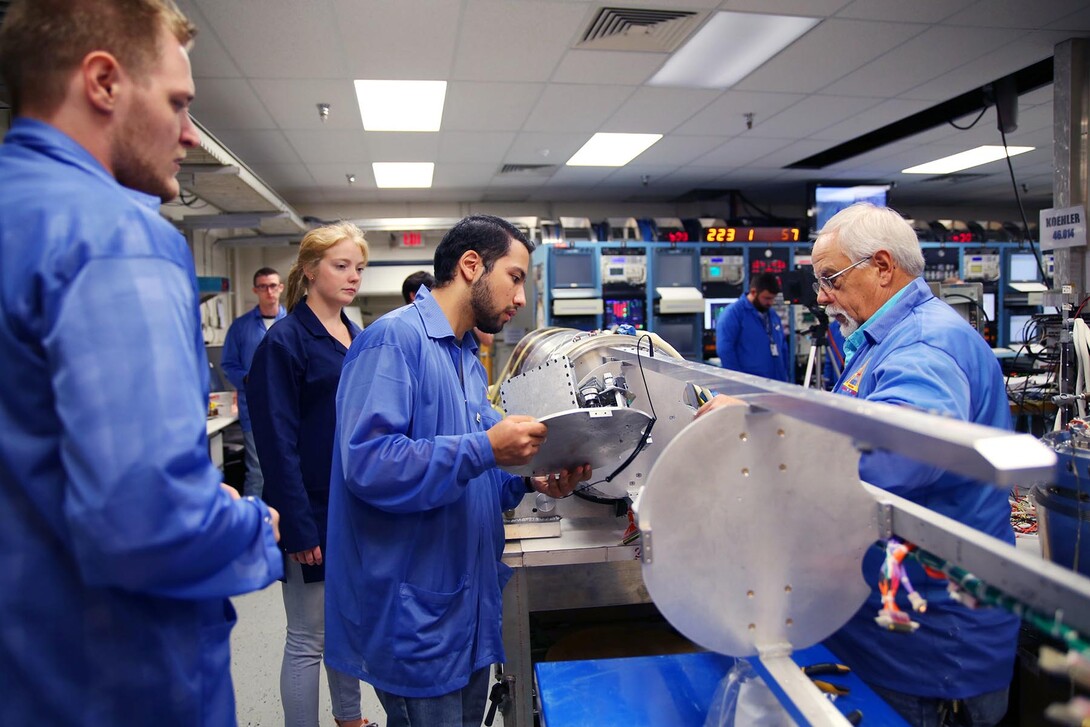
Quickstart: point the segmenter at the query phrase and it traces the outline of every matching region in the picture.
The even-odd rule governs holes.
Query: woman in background
[[[281,548],[286,555],[283,597],[287,619],[287,631],[279,686],[287,727],[318,727],[319,673],[324,647],[324,580],[323,551],[325,547],[328,493],[335,424],[335,397],[346,351],[360,330],[342,311],[356,297],[369,249],[361,231],[352,223],[337,223],[310,230],[301,241],[298,257],[287,277],[285,300],[288,315],[271,327],[254,354],[246,386],[254,436],[265,481],[263,499],[280,510]],[[362,724],[359,681],[327,667],[333,715],[341,727],[357,727]]]

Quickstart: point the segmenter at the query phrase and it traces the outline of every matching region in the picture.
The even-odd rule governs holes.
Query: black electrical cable
[[[958,130],[971,130],[979,122],[987,110],[987,106],[985,106],[974,120],[967,126],[963,127],[958,125],[951,120],[946,121],[948,124]]]
[[[637,338],[636,355],[649,407],[651,411],[651,417],[646,426],[637,445],[627,458],[609,475],[603,479],[594,481],[578,487],[572,493],[584,498],[598,502],[606,501],[586,495],[582,492],[597,484],[610,483],[618,475],[642,452],[650,438],[650,434],[657,420],[657,416],[647,383],[640,353],[640,344],[644,339],[648,339],[649,357],[654,357],[653,341],[649,335],[645,334]]]
[[[982,303],[967,295],[961,294],[951,294],[953,293],[943,295],[943,299],[954,298],[958,298],[966,300],[973,303],[981,310],[986,322],[990,322],[990,319],[985,308],[983,307]]]
[[[998,124],[1012,186],[1023,224],[1023,240],[1028,243],[1038,268],[1042,280],[1048,288],[1052,288],[1052,282],[1045,273],[1042,258],[1039,250],[1030,236],[1028,222],[1018,188],[1017,183],[1009,153],[1005,132],[1003,128],[1004,122],[1000,105],[996,103],[996,109]]]

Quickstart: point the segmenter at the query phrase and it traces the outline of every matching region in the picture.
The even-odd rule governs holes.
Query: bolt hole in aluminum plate
[[[695,420],[669,442],[651,469],[639,503],[639,527],[653,544],[653,559],[643,564],[643,579],[656,606],[681,633],[707,649],[738,657],[758,655],[759,649],[788,644],[795,650],[818,643],[846,623],[864,602],[869,591],[860,571],[863,554],[878,536],[877,504],[858,482],[858,455],[848,438],[785,416],[766,412],[751,413],[746,405],[719,408]]]
[[[601,479],[614,471],[637,446],[650,418],[646,413],[636,409],[621,407],[602,407],[563,411],[540,417],[539,421],[548,427],[546,440],[531,462],[525,465],[504,467],[505,471],[521,475],[545,475],[587,464],[593,467],[592,480]]]

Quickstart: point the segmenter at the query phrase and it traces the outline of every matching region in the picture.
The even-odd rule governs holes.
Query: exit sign
[[[403,232],[401,236],[401,247],[406,248],[419,248],[424,247],[424,242],[422,232]]]

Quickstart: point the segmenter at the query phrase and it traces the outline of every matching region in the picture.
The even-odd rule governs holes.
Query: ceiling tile
[[[589,135],[583,133],[565,134],[524,132],[517,136],[508,151],[504,162],[515,164],[564,164],[589,139]]]
[[[723,141],[722,137],[708,136],[674,136],[665,137],[657,142],[633,160],[628,166],[653,164],[677,166],[690,164],[721,145]]]
[[[260,12],[254,12],[254,4],[250,2],[224,2],[220,0],[196,0],[205,17],[214,25],[216,34],[241,71],[247,76],[270,78],[315,78],[344,76],[346,69],[339,44],[331,30],[337,26],[328,0],[311,0],[301,3],[294,0],[262,0]]]
[[[439,132],[439,144],[437,162],[444,163],[486,162],[495,165],[503,160],[516,135],[512,132],[451,132]]]
[[[855,0],[836,13],[837,17],[866,20],[895,21],[922,23],[937,23],[977,1],[975,0],[915,0],[908,2],[901,0]]]
[[[1049,24],[1074,13],[1087,10],[1085,0],[1036,0],[1032,3],[1021,0],[978,0],[975,4],[945,20],[952,25],[962,25],[972,29],[991,27],[1021,29],[1044,28]]]
[[[303,162],[309,165],[314,164],[346,162],[356,164],[373,161],[365,136],[365,132],[330,129],[312,130],[287,130],[284,134],[301,157]]]
[[[655,73],[664,62],[669,55],[662,53],[638,53],[634,52],[570,50],[562,58],[550,80],[557,83],[573,83],[637,85],[642,83]]]
[[[747,165],[792,143],[792,139],[761,139],[744,134],[730,140],[708,153],[693,161],[692,166],[709,166],[721,168],[735,168]]]
[[[444,108],[442,129],[454,131],[520,131],[546,86],[541,84],[454,82],[449,84]]]
[[[305,165],[301,164],[288,164],[262,163],[253,166],[253,171],[268,185],[275,189],[290,188],[300,188],[314,185],[317,181]]]
[[[866,113],[851,116],[843,121],[826,128],[812,135],[812,138],[841,142],[866,134],[919,112],[931,106],[931,102],[914,100],[889,99],[867,109]]]
[[[428,132],[362,132],[373,162],[433,162],[437,159],[439,151],[439,134]]]
[[[190,54],[193,75],[195,79],[208,78],[226,78],[241,77],[241,73],[219,40],[214,25],[206,20],[200,9],[190,0],[179,0],[178,7],[198,29],[198,35]],[[198,93],[201,86],[198,82]]]
[[[728,0],[722,4],[722,10],[730,10],[747,11],[772,14],[799,15],[815,17],[834,14],[843,7],[849,4],[852,0]]]
[[[551,84],[544,91],[523,127],[525,131],[594,132],[603,124],[634,91],[634,87],[620,86],[603,86],[564,84]]]
[[[730,90],[696,114],[692,118],[675,129],[674,133],[686,135],[721,135],[725,137],[746,132],[745,113],[754,113],[755,125],[806,98],[803,94],[747,92]]]
[[[292,164],[300,163],[302,160],[283,133],[277,130],[252,130],[222,129],[215,132],[216,137],[238,158],[248,165],[265,163]]]
[[[338,29],[347,73],[353,79],[422,80],[448,80],[459,35],[451,30],[460,27],[462,0],[430,0],[423,6],[419,3],[400,0],[333,0],[334,27]],[[391,32],[391,29],[405,29],[401,32]]]
[[[979,87],[989,82],[1020,70],[1053,55],[1055,44],[1064,39],[1065,34],[1054,31],[1041,31],[1025,34],[1017,44],[989,52],[933,79],[905,91],[903,97],[939,101],[946,100]]]
[[[641,133],[665,133],[671,131],[689,119],[722,95],[721,91],[654,87],[644,87],[635,90],[627,100],[614,112],[602,126],[602,131]]]
[[[587,8],[577,3],[545,3],[532,0],[477,0],[468,5],[462,20],[458,49],[454,62],[452,78],[456,80],[537,82],[549,79],[568,47],[587,19]]]
[[[377,189],[370,164],[341,162],[343,163],[315,163],[304,165],[320,186],[332,188],[343,188],[347,190],[370,190]],[[352,173],[356,178],[355,183],[349,184],[345,176]]]
[[[934,27],[915,37],[877,59],[849,74],[824,89],[828,93],[897,96],[930,80],[938,78],[1016,39],[1017,31],[997,29],[981,29],[968,34],[964,29],[951,27]],[[952,89],[945,99],[961,94],[966,89]]]
[[[736,90],[771,91],[811,93],[823,89],[831,93],[894,96],[890,91],[882,95],[871,88],[858,88],[847,90],[835,90],[826,87],[860,68],[869,68],[870,63],[925,30],[927,26],[909,23],[884,23],[852,20],[828,19],[818,25],[735,86]]]
[[[268,112],[251,88],[249,82],[244,79],[216,79],[202,79],[197,87],[197,93],[191,107],[191,113],[209,128],[221,130],[236,129],[275,129],[276,125]]]
[[[782,138],[793,136],[798,137],[808,137],[828,127],[859,116],[864,116],[867,110],[881,103],[881,99],[874,98],[826,95],[813,95],[774,116],[755,125],[752,134],[756,136]]]
[[[448,163],[437,165],[434,174],[433,185],[439,187],[483,187],[489,184],[496,171],[496,165],[492,164],[468,163]]]
[[[362,124],[353,84],[347,79],[258,79],[250,81],[254,91],[280,129],[305,130],[331,129],[338,130],[356,130],[362,132]],[[320,102],[330,104],[330,113],[325,122],[321,121],[317,106]]]

